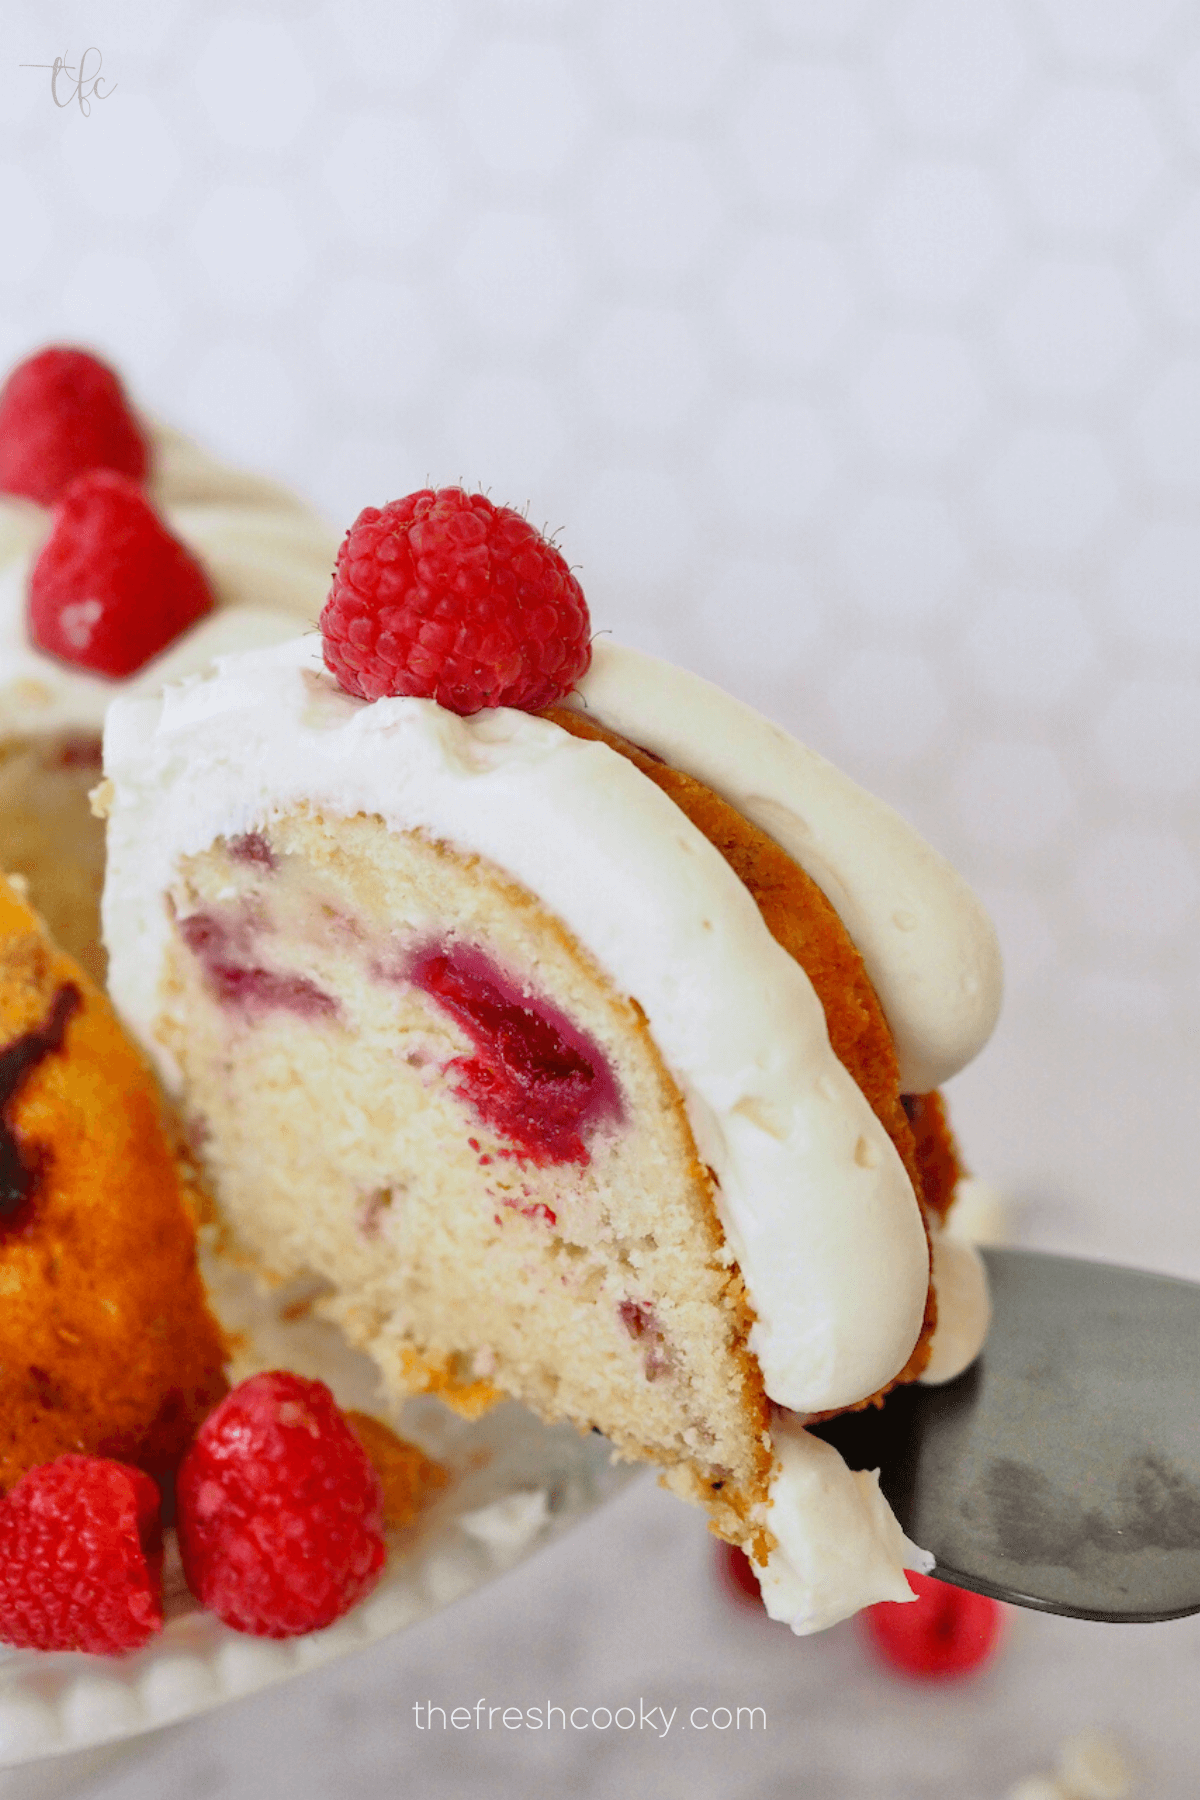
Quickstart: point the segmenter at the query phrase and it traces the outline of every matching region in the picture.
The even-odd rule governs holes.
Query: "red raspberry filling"
[[[375,1587],[385,1560],[382,1487],[365,1451],[324,1383],[278,1371],[254,1376],[234,1389],[206,1420],[178,1472],[177,1491],[179,1545],[188,1585],[202,1604],[236,1630],[280,1639],[328,1626]]]
[[[109,1460],[81,1455],[66,1455],[27,1472],[0,1503],[0,1641],[17,1647],[47,1651],[79,1650],[110,1655],[141,1648],[162,1629],[159,1489],[142,1471]]]
[[[546,1000],[525,993],[476,947],[458,945],[423,952],[413,960],[407,977],[454,1017],[475,1046],[476,1055],[452,1060],[448,1067],[460,1094],[484,1122],[505,1136],[535,1165],[590,1162],[586,1138],[600,1124],[621,1119],[623,1110],[615,1077],[601,1049]]]
[[[148,449],[116,373],[85,350],[53,346],[17,365],[0,391],[0,489],[50,506],[76,476],[93,468],[113,469],[141,482],[148,468]]]
[[[671,1369],[672,1361],[665,1334],[652,1305],[648,1302],[627,1298],[619,1303],[617,1309],[618,1317],[631,1338],[642,1346],[644,1375],[648,1381],[654,1381]]]
[[[502,705],[535,712],[563,698],[587,670],[590,659],[590,619],[582,591],[559,552],[516,512],[454,487],[416,492],[381,509],[368,507],[358,517],[339,550],[333,585],[320,620],[326,665],[346,691],[368,701],[391,695],[430,698],[462,716]]]
[[[245,913],[229,909],[221,913],[215,909],[190,915],[179,922],[179,935],[201,964],[210,992],[221,1005],[255,1018],[280,1009],[303,1018],[335,1018],[340,1011],[337,1000],[310,979],[296,972],[273,970],[256,960],[251,924]]]
[[[964,1676],[982,1667],[997,1650],[1003,1626],[1003,1608],[995,1600],[910,1571],[906,1577],[917,1596],[916,1602],[881,1602],[861,1614],[863,1628],[874,1650],[885,1663],[902,1674],[918,1679],[945,1680]]]
[[[135,673],[214,606],[214,597],[203,569],[183,544],[169,533],[133,479],[111,471],[97,469],[76,479],[56,503],[50,534],[31,569],[28,594],[28,620],[30,640],[48,655],[111,678],[123,678]]]

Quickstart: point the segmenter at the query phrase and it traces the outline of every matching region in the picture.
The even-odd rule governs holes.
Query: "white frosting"
[[[570,702],[714,789],[773,838],[815,880],[836,910],[862,956],[896,1042],[903,1092],[928,1092],[965,1066],[985,1043],[996,1022],[1003,990],[999,950],[993,925],[965,882],[896,812],[764,717],[698,676],[654,658],[597,639],[591,667]]]
[[[205,666],[215,655],[278,643],[315,624],[330,584],[340,536],[314,513],[276,484],[221,464],[174,431],[157,426],[150,429],[152,464],[149,492],[170,530],[198,556],[213,587],[217,607],[130,679],[118,683],[42,654],[29,640],[25,621],[28,572],[50,525],[50,511],[28,501],[0,495],[0,735],[80,729],[100,731],[108,705],[118,693],[146,693]]]
[[[500,708],[464,720],[425,700],[385,699],[369,705],[346,696],[323,667],[319,639],[223,660],[219,672],[170,689],[161,700],[122,700],[111,709],[105,736],[105,770],[115,785],[103,916],[114,998],[141,1039],[150,1041],[169,926],[162,903],[181,856],[206,849],[216,838],[254,830],[302,802],[331,817],[377,814],[395,829],[423,828],[497,864],[543,900],[646,1014],[656,1042],[684,1094],[700,1154],[717,1174],[722,1221],[759,1315],[750,1340],[770,1395],[792,1411],[811,1412],[852,1403],[889,1381],[905,1363],[919,1333],[928,1277],[928,1252],[918,1206],[898,1154],[860,1091],[831,1050],[821,1006],[804,972],[771,937],[751,896],[717,851],[666,796],[617,753],[522,713]]]
[[[788,1623],[798,1635],[819,1631],[879,1601],[908,1601],[916,1598],[902,1572],[910,1568],[928,1574],[935,1559],[907,1539],[879,1488],[878,1471],[851,1472],[834,1447],[804,1431],[798,1421],[776,1420],[771,1431],[779,1466],[771,1490],[772,1503],[766,1521],[777,1542],[764,1569],[756,1569],[768,1616]]]

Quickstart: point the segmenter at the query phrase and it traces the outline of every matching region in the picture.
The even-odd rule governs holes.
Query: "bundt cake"
[[[55,347],[19,364],[0,393],[0,836],[4,868],[24,874],[33,901],[58,941],[101,980],[105,966],[99,940],[99,898],[103,880],[103,830],[89,811],[87,794],[100,778],[100,732],[107,705],[116,693],[150,691],[203,666],[213,654],[277,642],[314,623],[327,590],[338,538],[311,511],[276,484],[223,466],[175,432],[133,413],[113,372],[84,351]],[[116,469],[118,482],[137,482],[170,531],[194,557],[211,588],[212,608],[136,671],[116,680],[87,665],[85,644],[78,659],[49,653],[30,630],[30,580],[70,483],[97,466]]]
[[[26,1470],[71,1452],[106,1456],[160,1475],[175,1467],[204,1415],[225,1393],[223,1336],[208,1309],[196,1264],[195,1221],[203,1203],[193,1164],[178,1141],[151,1071],[118,1023],[106,998],[74,961],[59,951],[13,883],[0,879],[0,1349],[0,1491],[6,1491]]]
[[[1000,978],[992,928],[962,882],[897,816],[777,729],[703,681],[645,656],[597,641],[588,674],[544,717],[499,706],[462,718],[428,698],[352,698],[329,673],[316,636],[233,658],[159,697],[119,700],[107,718],[102,806],[109,818],[104,915],[114,1001],[179,1098],[227,1226],[267,1273],[321,1277],[324,1311],[375,1358],[394,1392],[434,1391],[468,1412],[504,1394],[607,1435],[622,1455],[647,1458],[757,1560],[771,1614],[812,1631],[877,1599],[909,1597],[902,1567],[929,1564],[903,1536],[870,1473],[853,1473],[803,1423],[867,1401],[934,1362],[944,1379],[976,1354],[987,1319],[979,1265],[938,1231],[955,1181],[954,1151],[934,1088],[978,1050],[996,1017]]]

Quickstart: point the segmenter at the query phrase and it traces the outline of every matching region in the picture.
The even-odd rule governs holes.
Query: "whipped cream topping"
[[[770,935],[751,896],[716,850],[667,797],[617,753],[520,712],[500,708],[462,719],[422,699],[386,699],[368,704],[347,696],[324,669],[318,637],[270,650],[222,660],[216,673],[170,688],[160,700],[121,700],[110,711],[105,737],[105,770],[112,783],[104,922],[113,997],[136,1033],[152,1047],[159,975],[169,928],[162,902],[180,859],[302,804],[333,818],[375,813],[396,830],[420,828],[493,862],[542,899],[624,993],[636,997],[685,1099],[700,1155],[716,1171],[722,1222],[759,1316],[750,1340],[770,1396],[797,1412],[851,1404],[893,1379],[919,1335],[928,1278],[928,1250],[916,1198],[895,1148],[829,1045],[823,1012],[805,973]]]
[[[771,837],[810,875],[833,905],[862,956],[895,1040],[904,1093],[929,1092],[965,1066],[984,1045],[996,1023],[1003,991],[998,939],[986,912],[958,873],[891,808],[754,710],[686,670],[598,638],[589,670],[569,702],[712,788]]]
[[[14,496],[0,495],[0,733],[17,735],[66,730],[100,730],[108,706],[118,693],[153,691],[204,666],[216,655],[274,645],[315,624],[329,589],[340,536],[309,508],[277,484],[222,464],[169,427],[146,426],[153,451],[148,493],[172,532],[187,544],[203,565],[213,587],[216,607],[127,681],[119,683],[44,655],[29,639],[25,618],[28,573],[50,526],[51,510]]]

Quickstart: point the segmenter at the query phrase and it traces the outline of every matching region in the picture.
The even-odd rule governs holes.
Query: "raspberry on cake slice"
[[[78,476],[56,500],[49,534],[29,572],[29,638],[39,649],[61,661],[113,679],[131,676],[214,608],[214,595],[203,569],[183,544],[168,531],[134,480],[114,472],[97,468]]]
[[[145,478],[150,461],[149,448],[117,374],[87,351],[53,345],[15,367],[0,390],[0,491],[29,499],[46,506],[53,504],[74,478],[95,468],[116,471],[139,483]]]
[[[346,691],[365,699],[404,695],[431,698],[456,713],[469,715],[485,707],[509,706],[534,711],[564,696],[587,669],[590,658],[590,620],[581,588],[560,554],[519,513],[457,488],[416,492],[381,509],[366,508],[352,526],[340,550],[332,589],[320,619],[326,664]]]
[[[319,1275],[327,1314],[375,1358],[393,1392],[433,1391],[469,1413],[504,1395],[608,1436],[621,1455],[646,1459],[754,1559],[772,1615],[811,1631],[876,1600],[911,1598],[902,1569],[929,1563],[903,1536],[870,1474],[852,1472],[804,1421],[879,1398],[895,1381],[955,1373],[979,1348],[987,1314],[977,1266],[941,1236],[958,1166],[935,1087],[978,1050],[993,1023],[999,990],[994,937],[974,897],[897,817],[761,719],[692,676],[591,638],[577,583],[516,515],[450,488],[367,511],[346,534],[322,637],[240,657],[164,699],[116,703],[105,730],[108,866],[104,911],[115,1001],[190,1115],[223,1218],[243,1249],[276,1276]]]
[[[115,371],[86,350],[54,345],[17,365],[0,391],[0,830],[5,866],[26,876],[34,902],[57,938],[99,980],[105,975],[98,916],[103,874],[103,832],[89,811],[88,794],[100,777],[100,733],[106,708],[116,692],[152,689],[204,666],[213,655],[283,640],[314,621],[327,594],[338,538],[298,499],[270,482],[221,465],[171,429],[151,423],[133,407]]]

